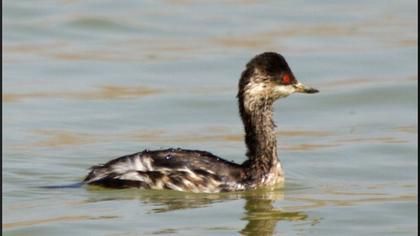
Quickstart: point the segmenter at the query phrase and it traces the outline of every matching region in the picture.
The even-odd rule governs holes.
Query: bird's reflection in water
[[[252,191],[211,194],[202,194],[171,191],[137,190],[130,189],[128,190],[110,190],[102,189],[99,191],[90,191],[90,202],[119,200],[130,199],[137,199],[144,203],[153,207],[150,213],[160,213],[178,210],[205,207],[218,202],[243,199],[245,200],[244,210],[244,214],[241,219],[247,221],[245,227],[238,232],[244,235],[275,235],[276,225],[279,221],[304,221],[308,220],[308,216],[305,212],[299,211],[285,211],[274,207],[273,203],[280,200],[284,199],[284,194],[283,190],[269,190],[261,189]],[[94,186],[92,190],[98,188]]]
[[[247,225],[240,231],[241,234],[246,235],[261,235],[263,236],[274,235],[275,231],[276,225],[279,221],[304,221],[309,217],[303,212],[295,211],[284,211],[273,206],[274,201],[283,199],[284,197],[281,191],[263,191],[252,193],[252,192],[244,194],[245,204],[244,208],[245,212],[244,220],[248,221]]]

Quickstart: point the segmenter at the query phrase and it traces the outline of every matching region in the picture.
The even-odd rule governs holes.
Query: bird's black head
[[[238,97],[242,97],[246,100],[275,100],[282,97],[286,97],[291,94],[296,92],[305,93],[317,93],[318,90],[304,85],[298,82],[285,59],[282,55],[274,52],[265,52],[254,57],[247,63],[245,71],[242,74],[239,84],[239,90]]]
[[[292,75],[291,69],[286,61],[283,56],[277,53],[273,52],[266,52],[256,56],[247,63],[247,68],[252,68],[257,69],[263,73],[273,76],[278,75],[284,73],[288,73]]]

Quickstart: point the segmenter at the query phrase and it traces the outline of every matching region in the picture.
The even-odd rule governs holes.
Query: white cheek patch
[[[265,85],[261,83],[250,83],[247,87],[244,93],[245,97],[244,102],[245,107],[248,111],[253,110],[253,108],[256,103],[261,97],[266,96],[267,90],[266,85]]]
[[[263,93],[265,89],[266,91],[265,85],[262,83],[251,83],[248,88],[247,91],[248,94],[252,96],[257,96],[262,93]]]
[[[292,85],[283,85],[279,86],[275,86],[273,89],[273,95],[277,98],[287,97],[288,96],[296,91],[295,87]]]

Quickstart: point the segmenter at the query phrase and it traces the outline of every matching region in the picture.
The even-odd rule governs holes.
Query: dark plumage
[[[121,157],[110,161],[103,165],[93,166],[88,176],[84,179],[83,183],[115,188],[135,187],[153,189],[169,189],[182,191],[205,192],[237,191],[264,186],[272,186],[284,180],[283,171],[277,156],[277,145],[274,130],[275,125],[272,119],[272,105],[276,99],[287,96],[295,92],[310,93],[318,92],[317,90],[298,83],[283,56],[273,52],[266,52],[255,57],[247,64],[239,82],[238,102],[239,110],[245,129],[245,140],[248,160],[240,165],[223,159],[205,151],[178,149],[170,149],[151,151],[145,151]]]

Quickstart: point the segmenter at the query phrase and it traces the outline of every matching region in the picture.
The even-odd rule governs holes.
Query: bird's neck
[[[247,154],[248,160],[243,164],[247,172],[252,179],[258,180],[265,177],[276,168],[282,169],[281,168],[277,155],[277,145],[276,136],[274,131],[275,125],[272,118],[273,114],[272,108],[273,100],[267,99],[260,99],[253,101],[245,97],[239,96],[239,105],[240,113],[245,129],[245,141],[247,148]]]

